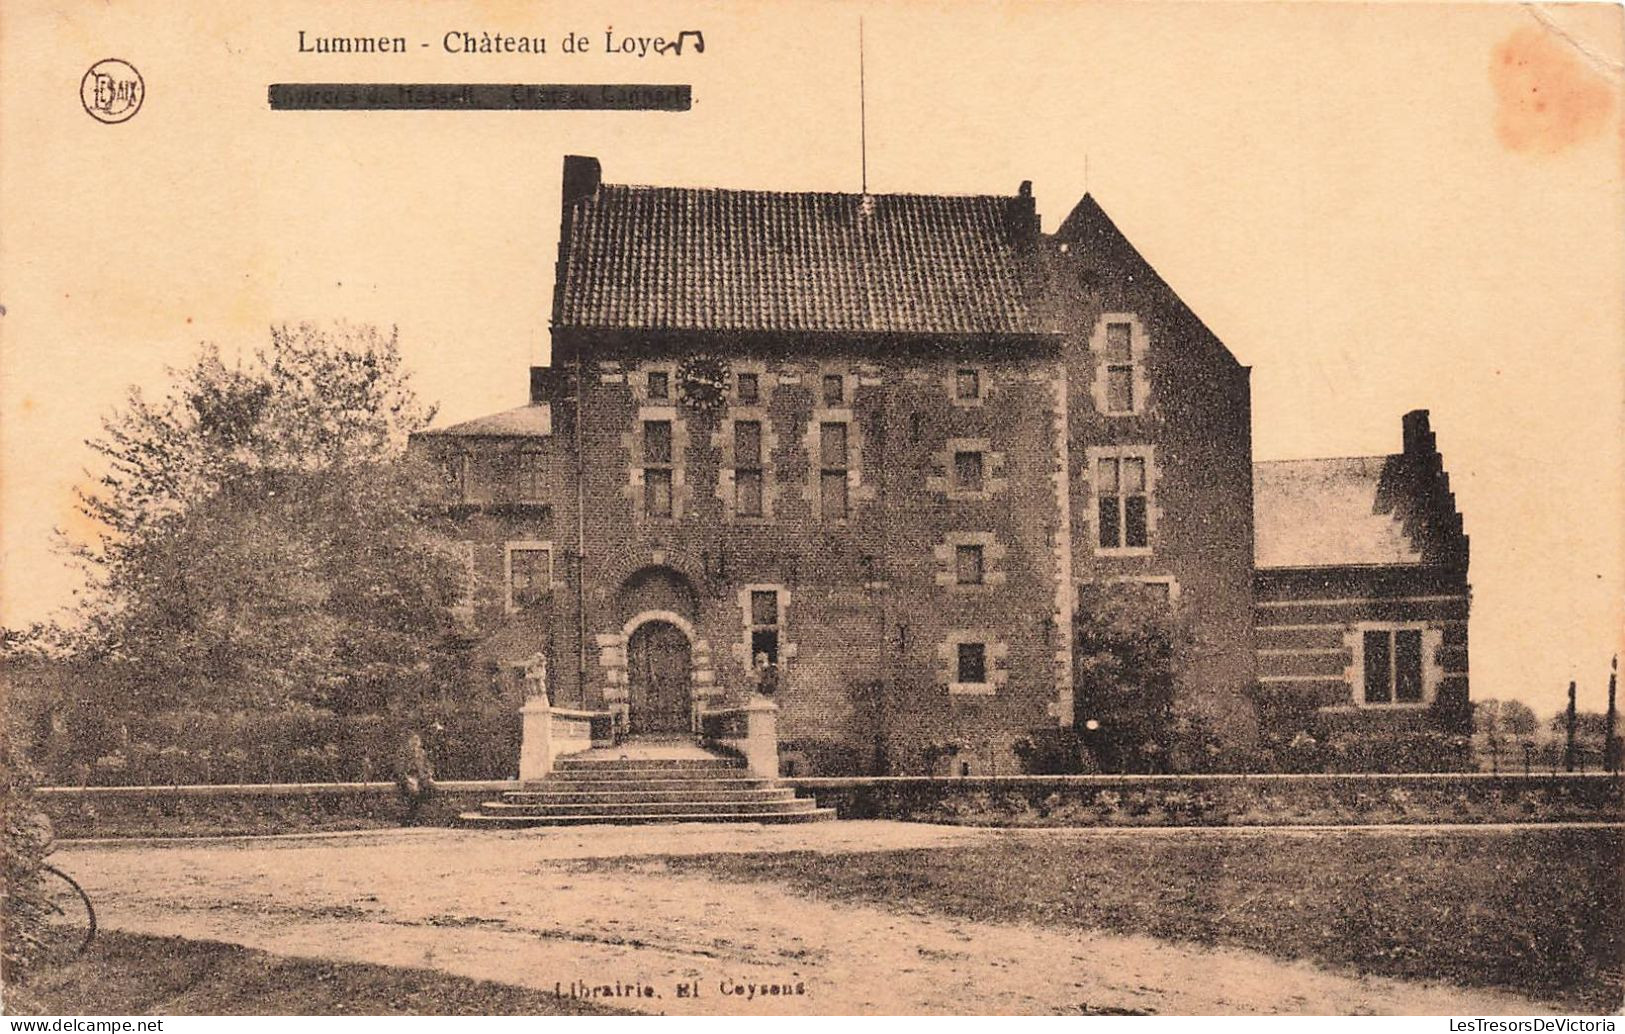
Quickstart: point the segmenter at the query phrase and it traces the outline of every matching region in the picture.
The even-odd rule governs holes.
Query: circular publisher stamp
[[[103,123],[114,124],[127,121],[139,111],[144,99],[145,87],[140,73],[129,63],[120,59],[110,58],[95,62],[85,74],[81,83],[81,101],[87,113]]]

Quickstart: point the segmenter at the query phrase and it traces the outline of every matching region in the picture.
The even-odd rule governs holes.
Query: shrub
[[[0,731],[0,806],[3,810],[3,828],[0,832],[0,879],[4,880],[0,906],[0,980],[10,983],[22,979],[37,959],[46,929],[47,903],[40,869],[49,847],[49,823],[36,805],[33,792],[37,774],[25,758],[14,750],[11,735]]]

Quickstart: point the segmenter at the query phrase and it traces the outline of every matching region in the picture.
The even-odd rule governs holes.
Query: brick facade
[[[1250,700],[1261,660],[1273,672],[1288,644],[1257,615],[1284,609],[1293,576],[1255,576],[1249,375],[1086,196],[1053,236],[1041,233],[1030,195],[969,199],[685,191],[600,185],[595,161],[568,159],[551,365],[531,372],[531,424],[509,419],[418,435],[413,446],[464,472],[448,481],[480,579],[471,617],[481,660],[501,672],[545,650],[554,704],[628,714],[639,669],[630,638],[651,619],[677,626],[687,641],[692,698],[705,707],[739,703],[766,689],[778,703],[781,765],[794,774],[1020,772],[1021,744],[1077,722],[1072,695],[1071,622],[1080,584],[1128,580],[1162,584],[1198,634],[1180,707],[1200,715],[1239,753],[1257,738]],[[550,591],[509,603],[510,543],[550,543]],[[1442,625],[1433,644],[1441,658],[1463,648],[1465,629]],[[545,500],[526,500],[520,481],[545,479]],[[1444,666],[1432,686],[1449,692],[1456,668]]]

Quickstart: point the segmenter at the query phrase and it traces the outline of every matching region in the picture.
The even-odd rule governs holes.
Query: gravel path
[[[648,987],[656,997],[606,997],[608,1004],[644,1011],[695,1014],[1038,1014],[1119,1010],[1182,1014],[1235,1013],[1377,1013],[1482,1015],[1550,1012],[1549,1007],[1512,995],[1333,972],[1237,949],[1208,949],[1134,937],[977,922],[814,901],[760,884],[730,884],[695,875],[673,876],[658,859],[630,861],[625,874],[571,872],[570,859],[740,851],[811,850],[841,852],[977,843],[1009,832],[886,822],[843,822],[793,827],[671,825],[512,832],[419,830],[188,845],[65,845],[55,860],[85,884],[108,928],[229,941],[280,954],[410,966],[570,993],[571,985]],[[699,997],[680,997],[680,984],[698,988]]]

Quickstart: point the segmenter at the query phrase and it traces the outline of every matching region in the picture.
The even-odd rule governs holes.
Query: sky
[[[83,443],[135,384],[154,392],[207,341],[230,351],[262,344],[272,323],[312,319],[395,324],[421,390],[450,422],[523,403],[528,365],[545,361],[562,154],[599,156],[607,181],[787,190],[860,188],[858,24],[863,19],[868,183],[873,192],[1010,193],[1030,179],[1046,229],[1054,230],[1086,189],[1252,374],[1256,459],[1397,452],[1403,412],[1427,407],[1473,544],[1472,695],[1519,698],[1550,714],[1577,679],[1581,707],[1599,710],[1625,623],[1625,137],[1621,9],[1606,5],[775,3],[364,3],[8,2],[0,14],[0,623],[42,619],[72,598],[73,578],[48,543],[53,526],[84,535],[72,496],[94,459]],[[692,82],[690,112],[270,112],[268,82]],[[104,126],[82,110],[77,84],[90,64],[110,56],[140,69],[148,95],[129,122]],[[549,37],[547,55],[449,55],[440,44],[446,31]],[[407,55],[301,55],[299,34],[406,36]],[[668,35],[701,29],[705,52],[640,58],[602,52],[603,36]],[[566,30],[593,41],[588,54],[559,53]]]

